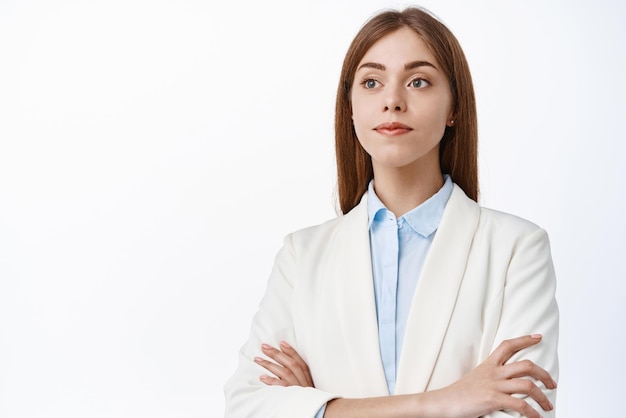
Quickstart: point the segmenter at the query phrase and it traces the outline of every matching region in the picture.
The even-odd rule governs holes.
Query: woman
[[[367,22],[352,42],[345,59],[339,84],[336,112],[336,142],[339,198],[343,216],[320,225],[289,234],[275,262],[266,293],[253,322],[250,337],[241,350],[239,367],[226,386],[226,417],[442,417],[553,416],[557,371],[558,312],[554,296],[555,282],[547,233],[528,221],[478,206],[476,109],[471,78],[461,47],[447,28],[423,9],[383,12]]]

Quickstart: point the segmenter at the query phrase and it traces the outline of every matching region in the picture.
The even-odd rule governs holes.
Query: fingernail
[[[549,408],[550,410],[554,409],[554,408],[553,404],[549,401]]]
[[[254,360],[256,363],[261,363],[262,361],[263,360],[259,357],[255,357]]]
[[[532,334],[531,337],[537,339],[543,338],[542,337],[542,335],[540,334]]]
[[[557,387],[557,382],[553,379],[552,381],[553,385],[553,389],[556,389]]]
[[[291,346],[285,341],[281,341],[280,344],[283,347],[289,348]]]
[[[262,349],[268,350],[271,349],[271,346],[267,345],[269,344],[264,343],[261,345]]]
[[[258,378],[262,381],[264,381],[268,379],[268,376],[266,375],[262,375]]]

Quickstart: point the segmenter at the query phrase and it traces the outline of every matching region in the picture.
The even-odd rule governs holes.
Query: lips
[[[409,132],[413,129],[408,126],[398,122],[387,122],[379,125],[374,128],[374,130],[383,135],[390,136],[395,136],[404,134]]]

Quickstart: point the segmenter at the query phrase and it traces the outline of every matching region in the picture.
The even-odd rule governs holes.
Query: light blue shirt
[[[373,181],[369,184],[368,195],[368,209],[371,253],[381,358],[390,395],[395,393],[396,374],[410,308],[420,274],[427,254],[444,212],[445,206],[451,194],[453,187],[450,177],[446,175],[443,187],[430,198],[415,208],[398,218],[386,208],[374,192]]]
[[[378,326],[380,353],[390,395],[395,393],[396,376],[410,308],[419,277],[427,254],[441,220],[445,207],[453,189],[453,184],[449,175],[444,175],[444,185],[438,192],[417,207],[398,218],[381,202],[374,190],[374,180],[370,182],[368,189],[368,214],[371,255]],[[322,418],[325,411],[325,406],[319,410],[315,417]]]

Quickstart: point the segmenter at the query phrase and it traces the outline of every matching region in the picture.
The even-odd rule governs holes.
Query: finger
[[[553,406],[545,394],[535,383],[528,379],[512,379],[501,382],[499,389],[504,392],[510,394],[518,394],[527,395],[538,403],[544,411],[548,411],[552,410]]]
[[[289,386],[285,381],[266,375],[261,375],[259,379],[260,379],[260,381],[270,386]]]
[[[267,360],[260,357],[255,357],[254,360],[255,362],[276,376],[282,381],[285,382],[285,385],[297,385],[299,384],[296,377],[286,368],[273,362]]]
[[[538,411],[537,411],[526,402],[525,400],[518,398],[502,393],[501,393],[496,396],[496,406],[495,410],[514,411],[519,412],[523,416],[527,418],[542,418]]]
[[[488,358],[488,360],[494,362],[499,365],[503,365],[507,361],[517,352],[525,348],[535,345],[541,341],[542,335],[536,334],[525,336],[502,341],[499,345]]]
[[[295,385],[304,386],[306,381],[296,362],[283,352],[267,344],[262,344],[262,349],[263,353],[275,361],[281,369],[277,369],[281,375],[278,375],[281,379],[286,380],[291,384]],[[276,369],[275,365],[273,368]]]
[[[290,345],[285,341],[281,341],[280,345],[281,349],[284,353],[288,355],[292,358],[302,366],[308,369],[308,367],[305,362],[293,347]]]
[[[304,375],[303,377],[306,381],[309,386],[313,386],[313,383],[309,368],[307,364],[297,352],[294,348],[285,341],[281,341],[280,345],[282,351],[296,361],[299,365],[300,369]]]
[[[302,369],[300,364],[294,359],[285,353],[267,344],[262,344],[262,349],[263,353],[275,361],[280,365],[284,367],[296,380],[296,384],[302,386],[307,386],[307,381],[306,374]]]
[[[548,372],[544,369],[538,366],[529,360],[521,360],[502,366],[501,370],[503,379],[507,379],[525,377],[531,377],[542,382],[547,389],[555,389],[557,385]]]

